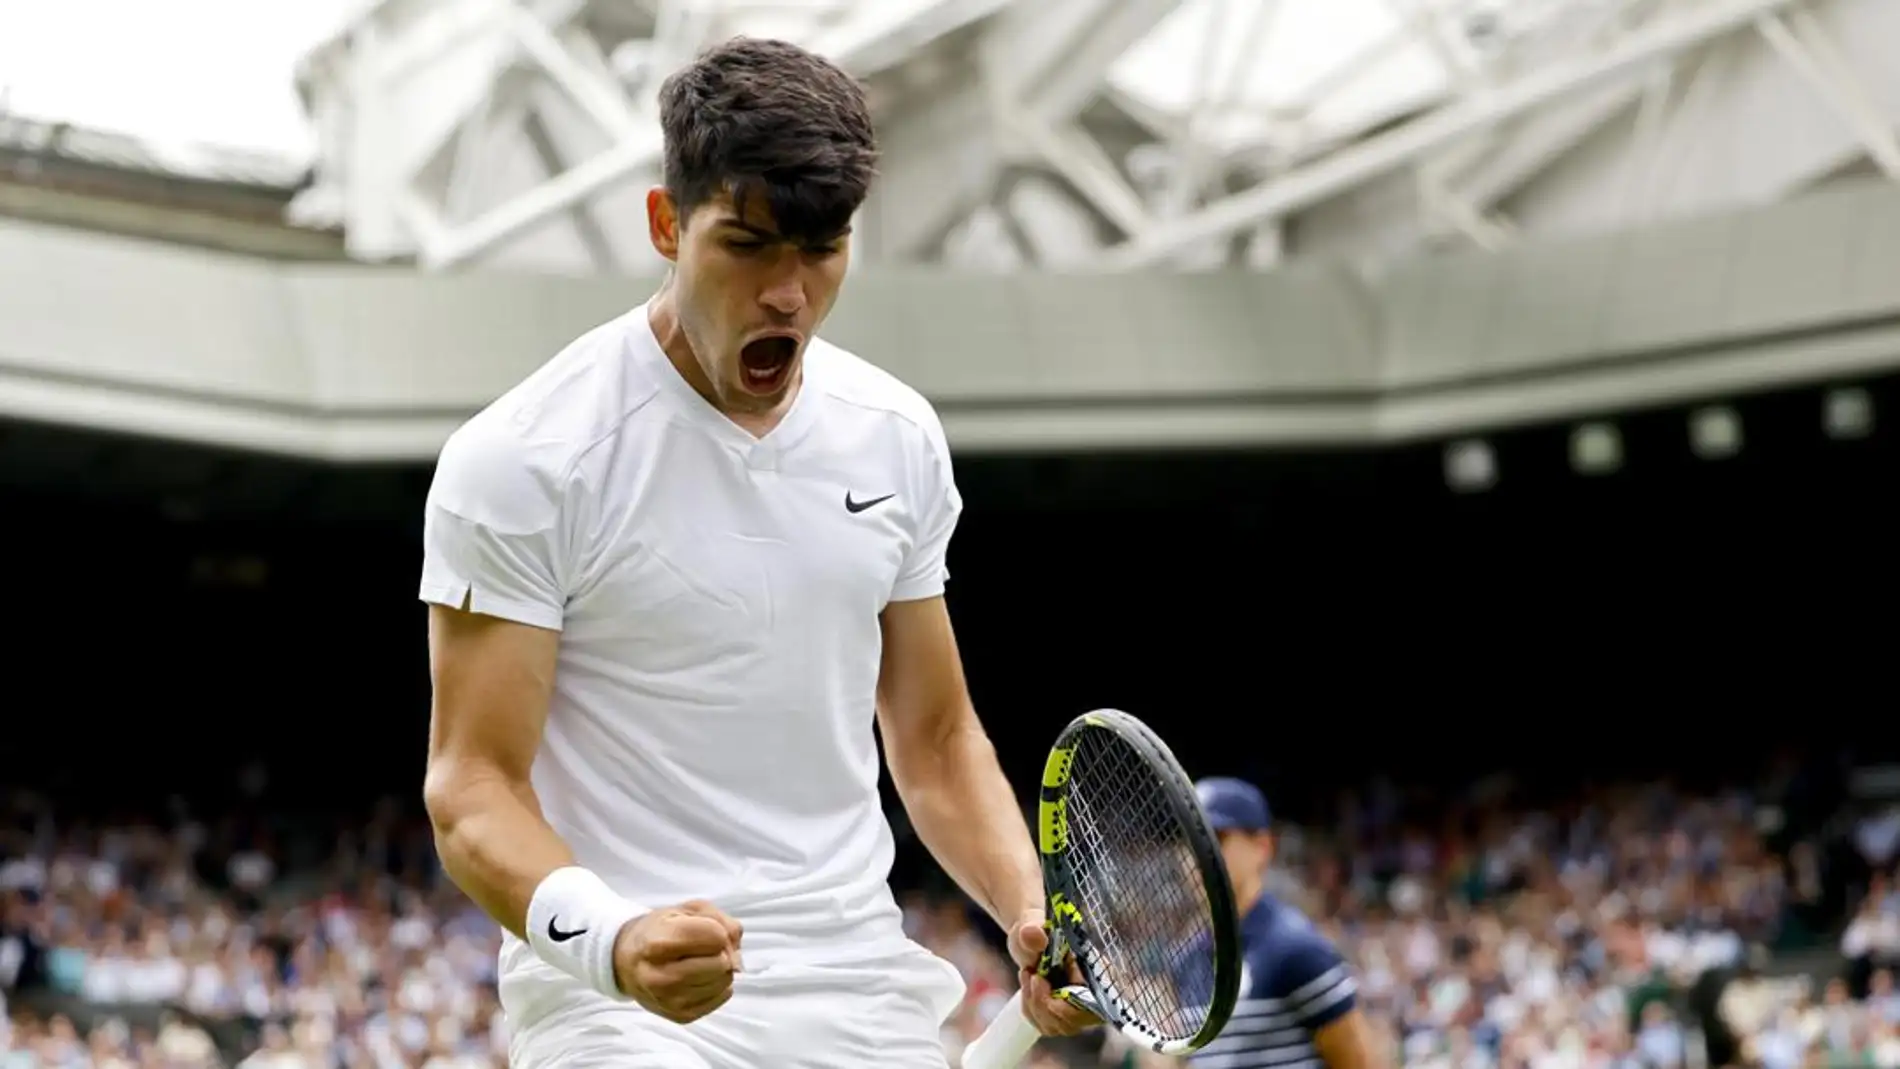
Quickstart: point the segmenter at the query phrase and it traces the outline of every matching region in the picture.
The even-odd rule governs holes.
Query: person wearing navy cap
[[[1262,793],[1249,782],[1225,777],[1210,777],[1196,783],[1197,798],[1219,840],[1240,915],[1243,961],[1240,996],[1233,1014],[1219,1038],[1190,1058],[1189,1065],[1206,1069],[1245,1069],[1250,1066],[1289,1069],[1375,1069],[1387,1060],[1375,1055],[1371,1032],[1356,1003],[1356,982],[1350,967],[1336,948],[1299,909],[1267,892],[1264,882],[1275,851],[1269,807]]]

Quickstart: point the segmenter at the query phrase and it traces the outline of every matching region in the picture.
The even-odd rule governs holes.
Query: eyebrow
[[[774,241],[784,240],[782,235],[773,230],[753,225],[737,218],[729,218],[719,220],[718,226],[726,229],[738,231],[763,240]]]
[[[735,217],[728,217],[720,219],[717,225],[728,230],[737,231],[764,242],[797,242],[803,244],[821,244],[842,239],[852,233],[849,226],[830,236],[806,240],[791,238],[775,230],[754,225]]]

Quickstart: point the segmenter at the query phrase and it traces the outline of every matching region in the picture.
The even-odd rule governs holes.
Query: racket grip
[[[1025,1016],[1022,1005],[1022,993],[1017,991],[982,1034],[964,1050],[961,1060],[962,1069],[1015,1069],[1025,1059],[1040,1037],[1038,1028]]]

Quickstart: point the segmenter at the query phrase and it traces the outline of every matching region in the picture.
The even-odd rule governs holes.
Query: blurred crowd
[[[0,983],[12,1005],[0,1032],[3,1069],[199,1069],[240,1065],[246,1069],[489,1069],[505,1065],[505,1035],[493,992],[499,929],[435,872],[427,832],[386,812],[336,838],[334,851],[321,868],[287,876],[267,835],[229,826],[216,833],[188,820],[163,831],[153,825],[60,829],[43,813],[14,836],[0,878]]]
[[[1817,919],[1831,863],[1811,839],[1770,843],[1760,807],[1745,793],[1691,795],[1649,787],[1606,791],[1556,807],[1492,804],[1456,809],[1428,828],[1401,818],[1417,810],[1395,794],[1374,791],[1346,800],[1330,822],[1284,830],[1271,889],[1317,918],[1360,972],[1360,1003],[1397,1065],[1438,1069],[1692,1069],[1743,1064],[1771,1069],[1900,1068],[1900,895],[1891,879],[1900,823],[1884,830],[1874,814],[1853,832],[1868,875],[1842,928]],[[438,875],[427,830],[388,810],[338,829],[324,856],[279,845],[263,825],[119,821],[99,828],[57,826],[45,806],[15,812],[0,851],[0,1069],[495,1069],[506,1064],[506,1030],[493,993],[497,929]],[[959,899],[911,893],[903,897],[909,932],[964,971],[970,993],[943,1037],[954,1056],[995,1014],[1013,991],[1014,972]],[[1098,1037],[1041,1053],[1032,1069],[1069,1065],[1146,1067],[1145,1056]],[[1788,971],[1790,926],[1826,934],[1818,968]]]

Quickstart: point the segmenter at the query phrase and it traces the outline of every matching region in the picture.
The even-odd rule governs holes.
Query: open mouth
[[[770,335],[750,341],[741,350],[742,379],[751,392],[766,394],[775,393],[785,386],[799,349],[798,339],[790,335]]]

